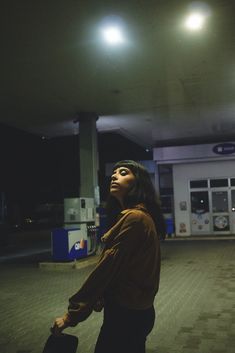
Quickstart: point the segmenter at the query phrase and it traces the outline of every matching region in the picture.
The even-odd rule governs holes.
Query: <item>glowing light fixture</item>
[[[185,21],[185,25],[188,29],[196,31],[202,29],[203,26],[205,21],[205,16],[199,13],[194,13],[190,15],[189,16]]]
[[[103,36],[107,43],[111,44],[112,45],[120,44],[124,42],[124,38],[121,29],[117,27],[108,27],[104,29],[103,30]]]

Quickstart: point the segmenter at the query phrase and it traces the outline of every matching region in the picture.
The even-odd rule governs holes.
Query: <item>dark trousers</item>
[[[121,307],[115,304],[105,304],[104,311],[104,319],[96,345],[94,353],[145,353],[145,344],[147,336],[151,331],[154,325],[155,315],[154,307],[144,310],[134,310]]]

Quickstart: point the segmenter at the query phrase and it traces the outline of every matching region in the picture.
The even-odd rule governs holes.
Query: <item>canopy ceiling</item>
[[[117,132],[147,148],[176,141],[180,144],[184,141],[192,139],[205,142],[210,139],[232,139],[235,133],[235,25],[233,0],[197,2],[175,0],[95,1],[87,0],[45,1],[15,0],[9,1],[5,0],[1,8],[1,54],[0,58],[1,70],[1,122],[30,132],[48,137],[74,134],[78,133],[78,124],[73,123],[79,112],[95,112],[99,116],[97,127],[99,132]],[[108,46],[101,37],[101,26],[109,19],[120,22],[126,39],[120,46]],[[183,25],[186,15],[198,4],[209,13],[202,31],[188,31]]]

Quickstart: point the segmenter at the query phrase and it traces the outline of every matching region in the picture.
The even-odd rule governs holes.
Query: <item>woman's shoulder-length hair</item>
[[[161,209],[160,204],[160,200],[157,194],[153,184],[149,173],[145,167],[139,163],[132,160],[123,160],[115,163],[113,170],[121,167],[125,167],[131,170],[135,177],[135,182],[130,190],[127,194],[124,199],[124,204],[126,208],[130,208],[134,207],[138,204],[143,203],[149,213],[152,217],[155,224],[157,230],[160,235],[165,235],[166,229],[165,223]],[[113,218],[115,214],[120,212],[120,205],[111,196],[107,204]]]

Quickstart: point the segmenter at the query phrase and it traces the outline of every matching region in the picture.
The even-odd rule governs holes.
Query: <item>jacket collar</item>
[[[144,204],[140,203],[141,204],[138,204],[134,207],[126,209],[120,212],[120,213],[117,219],[117,222],[102,236],[101,241],[105,243],[108,241],[112,240],[116,235],[116,231],[117,233],[119,230],[119,224],[118,224],[120,220],[121,220],[124,215],[130,212],[130,210],[140,210],[144,212],[148,213],[148,212]]]
[[[140,211],[148,212],[145,205],[142,203],[141,203],[131,208],[131,209],[142,210]],[[130,211],[130,209],[129,207],[128,209],[126,209],[120,212],[120,215],[123,215]]]

